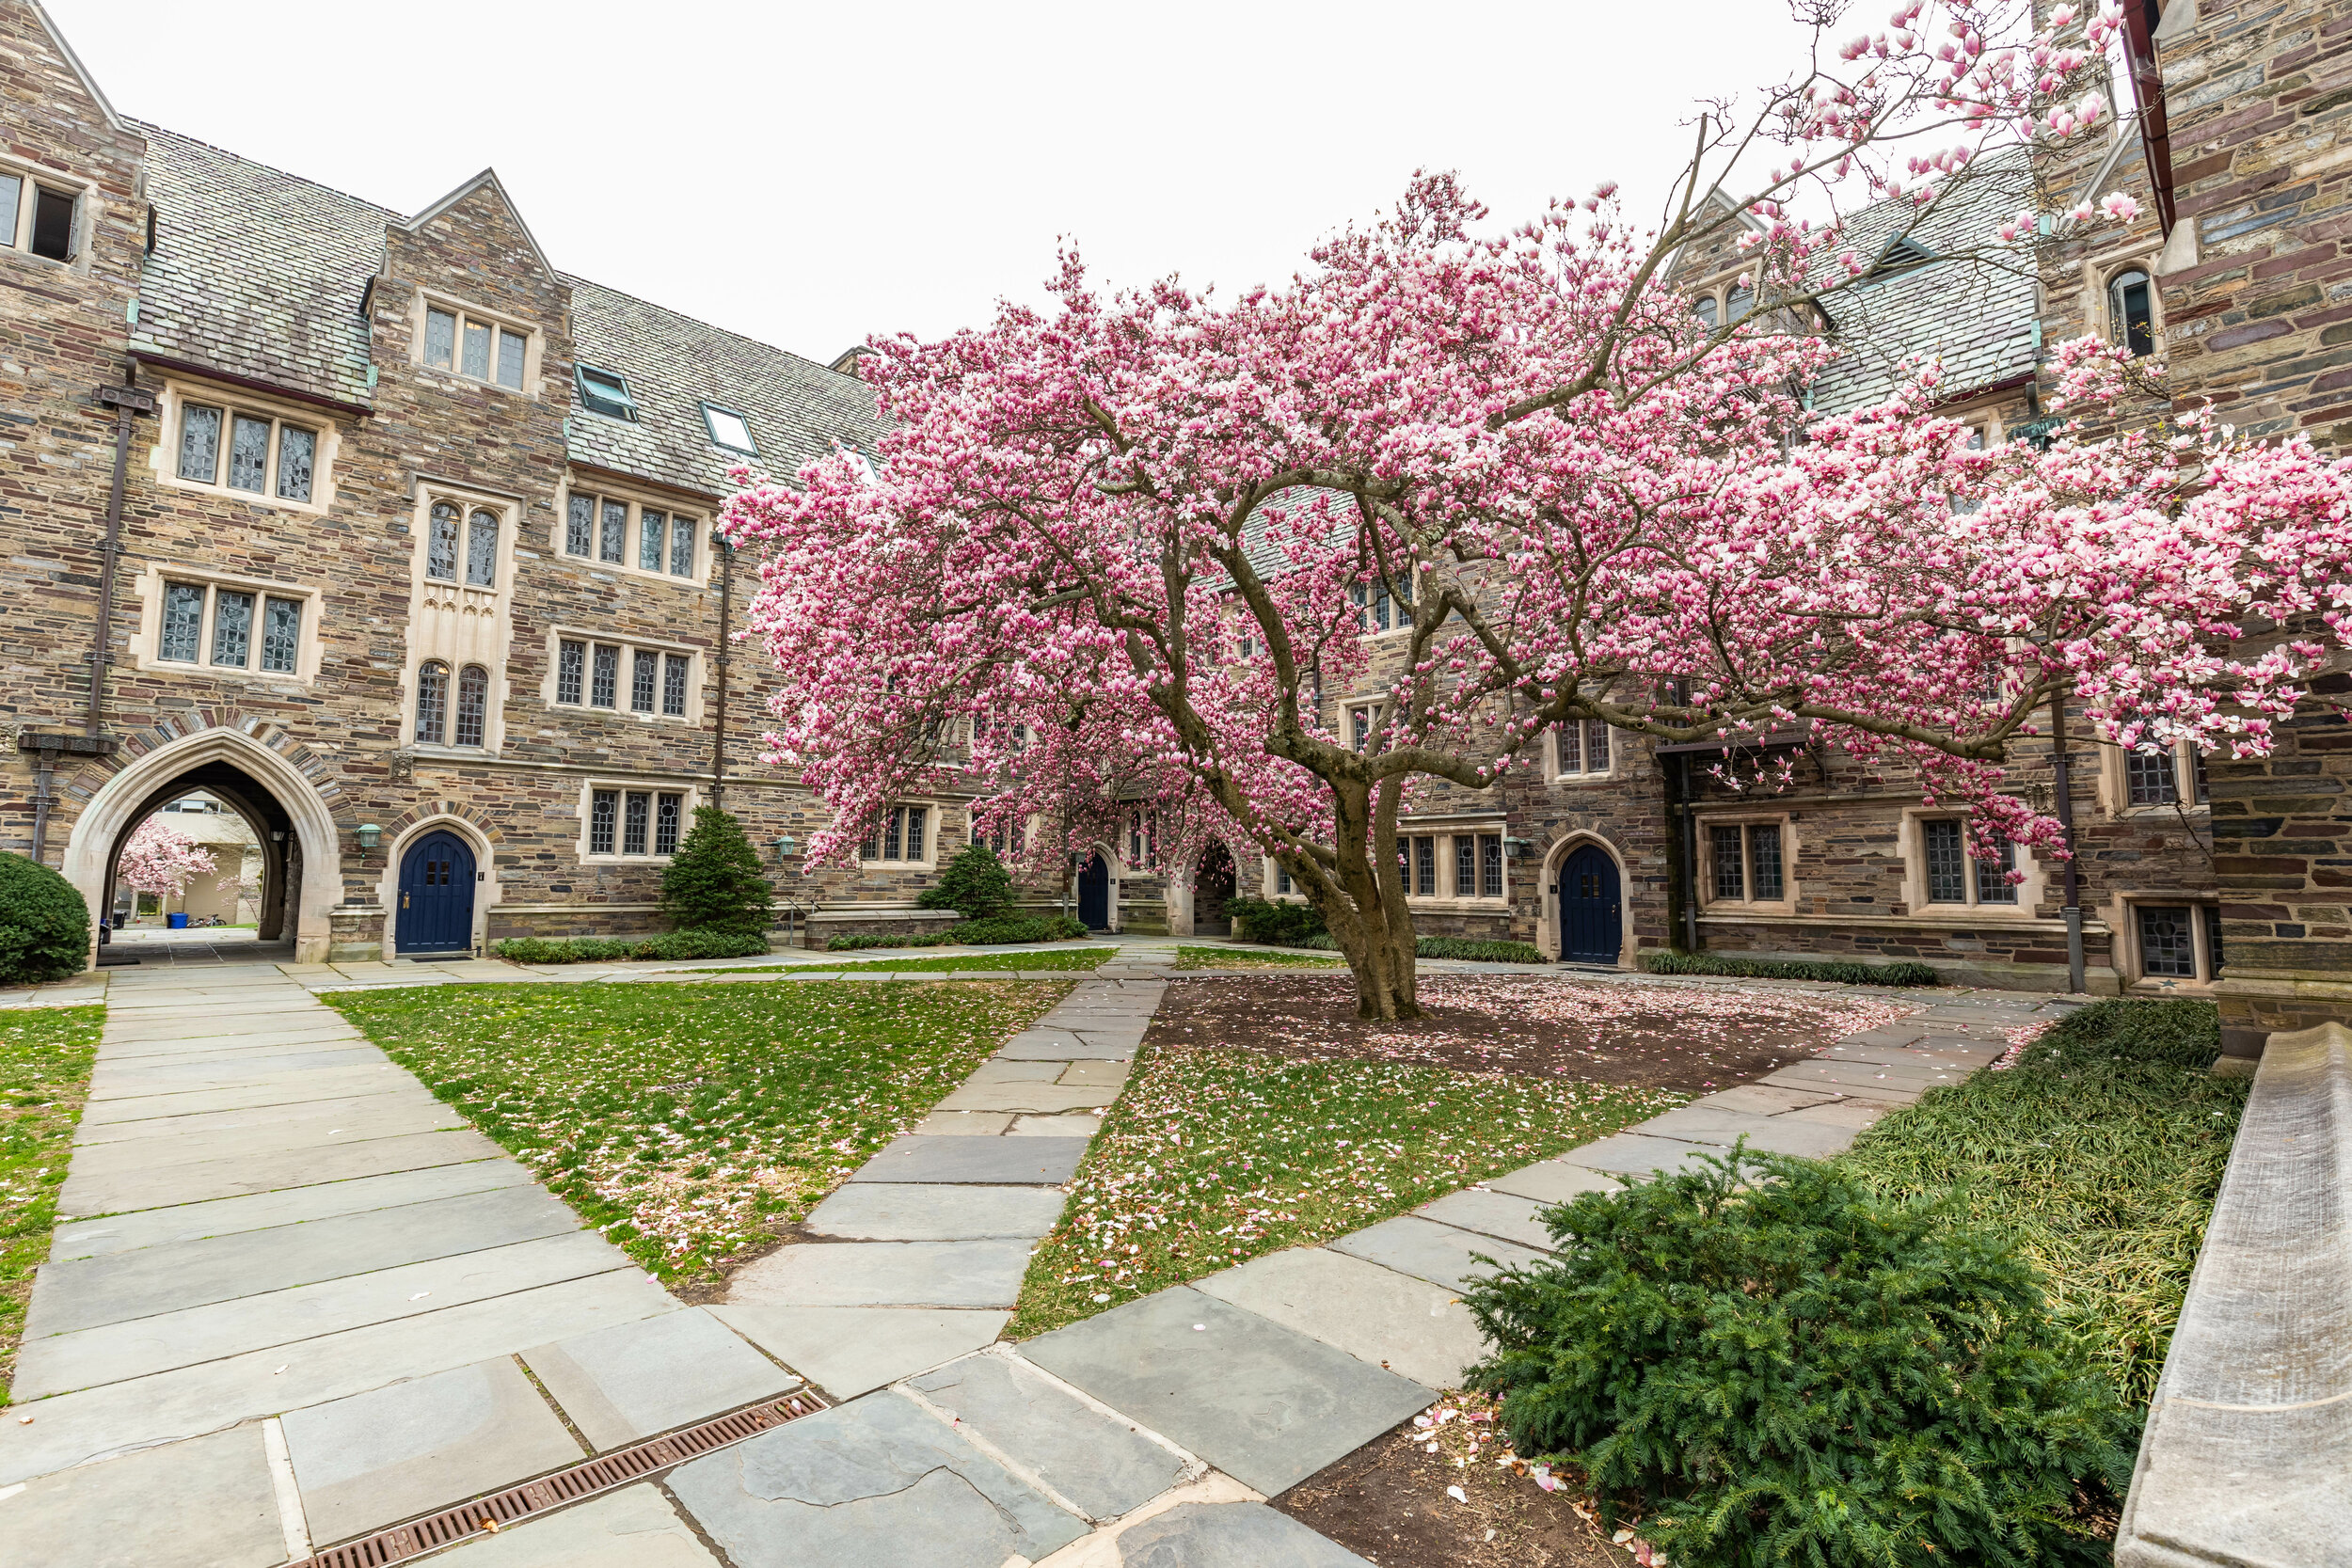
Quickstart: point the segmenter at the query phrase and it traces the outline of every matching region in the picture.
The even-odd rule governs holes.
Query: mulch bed
[[[1854,1033],[1905,1015],[1914,1008],[1875,998],[1831,996],[1740,988],[1649,986],[1589,982],[1553,976],[1425,975],[1418,991],[1431,1017],[1408,1022],[1368,1022],[1357,1019],[1353,985],[1345,975],[1269,974],[1172,980],[1151,1030],[1153,1042],[1226,1046],[1296,1058],[1386,1058],[1473,1072],[1548,1076],[1701,1093],[1760,1077]]]

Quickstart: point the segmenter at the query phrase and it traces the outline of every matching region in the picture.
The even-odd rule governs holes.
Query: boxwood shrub
[[[1240,940],[1273,945],[1298,946],[1311,944],[1311,939],[1326,934],[1327,927],[1321,911],[1311,903],[1270,900],[1254,896],[1238,896],[1227,899],[1226,909],[1233,923],[1233,935]]]
[[[1036,916],[1004,916],[991,919],[963,921],[946,930],[905,935],[883,933],[863,933],[834,936],[827,942],[827,951],[850,951],[871,948],[1023,943],[1069,940],[1089,934],[1084,923],[1069,915]]]
[[[1488,962],[1542,963],[1547,961],[1542,953],[1531,943],[1504,941],[1486,941],[1439,937],[1419,937],[1416,942],[1417,957]],[[1337,942],[1327,932],[1303,941],[1296,945],[1322,951],[1339,951]]]
[[[80,893],[56,871],[15,853],[0,852],[0,984],[40,983],[81,973],[88,959],[90,927],[88,909]]]
[[[1502,1395],[1503,1419],[1521,1455],[1563,1457],[1582,1468],[1613,1519],[1641,1513],[1643,1535],[1680,1568],[2106,1564],[2110,1555],[2081,1513],[2083,1499],[2120,1498],[2128,1482],[2137,1424],[2076,1339],[2051,1320],[2037,1275],[2000,1228],[1968,1222],[1948,1200],[1887,1202],[1833,1164],[1734,1151],[1733,1155],[1547,1211],[1544,1223],[1567,1245],[1555,1257],[1466,1287],[1461,1293],[1496,1349],[1468,1375],[1472,1386]]]
[[[1931,965],[1915,961],[1874,963],[1829,960],[1755,959],[1718,954],[1656,950],[1640,955],[1642,968],[1655,974],[1812,980],[1892,987],[1938,986],[1944,981]]]
[[[509,961],[530,964],[561,964],[580,962],[654,959],[672,960],[764,956],[770,951],[764,934],[691,929],[644,937],[519,938],[503,940],[497,944],[497,956]]]

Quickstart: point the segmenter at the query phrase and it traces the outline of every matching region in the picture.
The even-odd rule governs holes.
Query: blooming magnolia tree
[[[1772,92],[1740,129],[1720,106],[1700,116],[1698,148],[1657,229],[1633,228],[1611,187],[1496,236],[1450,177],[1420,178],[1391,215],[1323,244],[1291,283],[1220,300],[1172,282],[1105,296],[1066,254],[1047,312],[1007,304],[990,327],[933,343],[882,340],[863,364],[890,422],[879,472],[848,453],[738,495],[723,526],[763,552],[753,626],[785,674],[771,747],[839,813],[811,856],[844,855],[888,801],[949,786],[980,791],[988,822],[1149,811],[1171,860],[1213,833],[1258,844],[1320,909],[1354,972],[1364,1017],[1414,1016],[1413,935],[1395,848],[1397,819],[1433,781],[1486,790],[1549,725],[1592,720],[1680,742],[1808,721],[1831,742],[1907,755],[1935,790],[1973,803],[1985,834],[2053,845],[2057,828],[1999,789],[2004,749],[2055,690],[2079,690],[2122,735],[2255,747],[2314,652],[2304,644],[2233,662],[2225,650],[2245,617],[2342,610],[2346,478],[2301,448],[2243,449],[2211,429],[1978,453],[1935,408],[1934,367],[1886,406],[1815,422],[1801,389],[1839,347],[1806,326],[1814,308],[1867,270],[1834,218],[1841,194],[1941,200],[2001,138],[2078,134],[2090,108],[2050,109],[2114,24],[2094,20],[2080,49],[2045,33],[1994,46],[2024,13],[1952,7],[1931,40],[1912,3],[1890,28]],[[1664,281],[1674,254],[1739,232],[1757,311],[1707,325]],[[2070,397],[2111,398],[2122,371],[2089,343],[2066,349]],[[1769,145],[1783,161],[1740,203],[1713,198]],[[2033,225],[1984,239],[2012,265]],[[1832,221],[1787,216],[1806,189]]]
[[[117,879],[138,891],[167,898],[182,895],[192,880],[201,876],[215,876],[219,871],[211,853],[183,833],[151,816],[125,840],[118,861]]]

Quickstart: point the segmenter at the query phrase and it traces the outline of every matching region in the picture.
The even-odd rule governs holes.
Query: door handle
[[[404,892],[402,897],[402,907],[404,910],[409,908],[409,893]]]

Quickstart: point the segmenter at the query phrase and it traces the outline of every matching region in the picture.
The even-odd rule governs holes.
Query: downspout
[[[86,736],[95,740],[102,733],[104,683],[110,661],[110,631],[133,422],[143,403],[149,411],[154,407],[152,395],[135,387],[136,360],[132,360],[122,388],[102,388],[97,394],[102,404],[112,403],[116,410],[116,447],[102,557],[99,608],[95,628],[84,727]]]
[[[2067,853],[2063,870],[2063,911],[2067,931],[2070,994],[2083,994],[2086,989],[2086,975],[2079,878],[2071,796],[2071,779],[2065,728],[2064,697],[2055,694],[2050,701],[2056,810]]]
[[[1679,859],[1679,898],[1682,915],[1684,951],[1694,954],[1700,951],[1696,919],[1697,898],[1696,836],[1690,755],[1686,753],[1675,756],[1679,815],[1678,837],[1681,848]]]
[[[720,542],[722,594],[715,697],[716,708],[712,761],[711,802],[714,808],[723,809],[724,769],[729,675],[731,660],[731,615],[733,546],[721,538]]]

